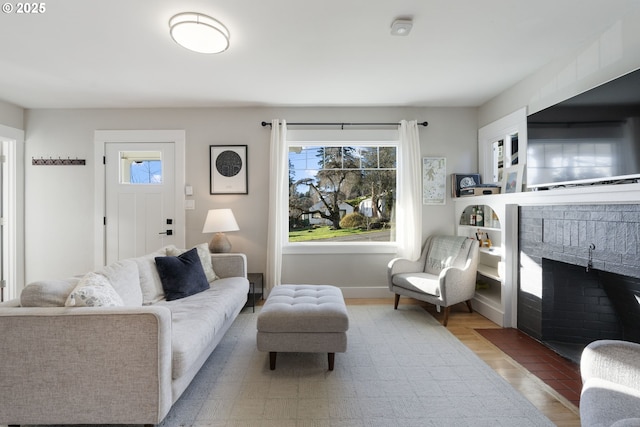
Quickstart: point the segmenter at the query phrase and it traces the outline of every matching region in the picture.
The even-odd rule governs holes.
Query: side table
[[[250,291],[249,291],[247,303],[244,307],[252,307],[254,314],[255,312],[256,300],[262,299],[264,294],[264,290],[263,273],[248,273],[247,275],[250,285]],[[260,288],[258,293],[257,289],[258,286]]]

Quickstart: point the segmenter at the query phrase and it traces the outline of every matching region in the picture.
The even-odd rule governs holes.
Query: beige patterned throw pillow
[[[85,275],[78,283],[65,302],[65,306],[70,307],[116,307],[123,306],[123,300],[111,285],[106,277],[96,273],[90,272]]]

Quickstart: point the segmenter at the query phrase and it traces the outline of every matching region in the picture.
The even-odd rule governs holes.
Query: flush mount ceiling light
[[[397,36],[407,36],[410,32],[412,28],[412,20],[408,19],[397,19],[392,22],[391,28],[391,34]]]
[[[219,53],[225,51],[229,46],[229,41],[230,35],[228,30],[222,23],[215,19],[206,15],[194,12],[186,12],[175,15],[169,20],[170,34],[174,41],[185,48],[200,53]]]

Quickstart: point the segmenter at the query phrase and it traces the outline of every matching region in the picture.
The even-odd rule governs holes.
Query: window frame
[[[288,203],[282,208],[287,210],[287,226],[283,227],[285,235],[283,239],[284,244],[282,250],[282,254],[389,254],[397,252],[398,246],[396,241],[390,242],[344,242],[340,243],[332,242],[290,242],[288,236],[289,229],[288,224],[288,215],[289,207]],[[342,147],[346,146],[359,147],[396,147],[396,190],[398,179],[397,175],[400,167],[400,153],[401,147],[398,138],[365,138],[367,137],[356,140],[308,139],[287,138],[287,153],[293,147]],[[283,173],[289,174],[289,166]],[[396,207],[398,203],[398,199],[396,199]]]

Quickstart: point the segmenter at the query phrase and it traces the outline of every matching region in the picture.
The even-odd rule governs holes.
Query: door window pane
[[[136,151],[134,152],[120,152],[121,176],[120,182],[124,184],[162,184],[162,160],[160,151]]]

